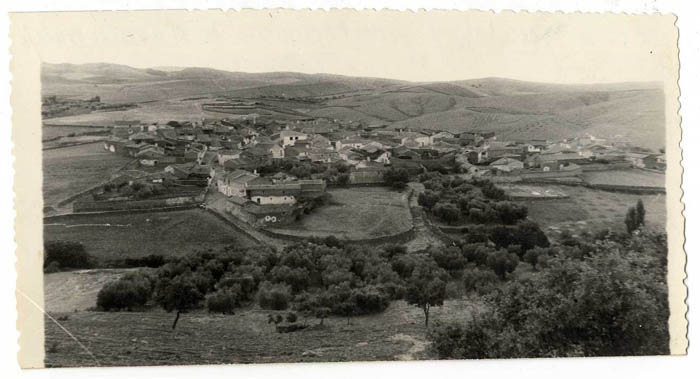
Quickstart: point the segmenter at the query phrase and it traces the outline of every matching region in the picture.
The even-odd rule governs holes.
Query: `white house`
[[[290,146],[294,146],[297,141],[306,140],[308,137],[308,135],[294,130],[286,129],[280,132],[280,138],[282,141],[282,147]]]
[[[217,187],[220,192],[227,196],[244,197],[246,196],[246,191],[248,183],[249,182],[259,177],[258,176],[244,170],[237,170],[232,172],[231,172],[224,175],[217,180]]]

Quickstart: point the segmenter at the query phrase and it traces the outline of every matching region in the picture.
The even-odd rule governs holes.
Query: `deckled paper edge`
[[[16,14],[10,14],[11,61],[10,66],[12,75],[11,86],[12,131],[15,176],[14,183],[16,219],[15,224],[17,286],[16,290],[18,342],[20,347],[17,358],[22,368],[44,368],[43,257],[43,235],[41,231],[43,202],[41,187],[42,172],[35,167],[41,167],[41,119],[39,110],[41,106],[40,83],[40,64],[29,40],[22,33],[22,26],[18,24]],[[688,344],[687,335],[687,289],[684,283],[686,258],[683,248],[685,239],[681,181],[682,172],[680,143],[681,139],[679,88],[678,31],[675,15],[654,13],[631,14],[623,13],[629,17],[648,16],[673,18],[674,37],[676,42],[672,63],[675,68],[674,80],[665,82],[664,87],[666,111],[666,150],[667,160],[666,185],[668,252],[668,271],[670,352],[674,355],[686,354]],[[333,9],[329,11],[319,10],[293,10],[276,8],[288,12],[400,12],[394,10],[373,10]],[[502,11],[496,13],[549,13],[555,15],[577,14],[590,12],[552,12]],[[479,10],[434,10],[408,11],[401,12],[492,12]],[[245,9],[237,12],[267,12],[272,9]],[[37,125],[38,127],[21,127],[21,125]],[[204,13],[221,11],[196,11]],[[160,11],[150,11],[156,16]]]

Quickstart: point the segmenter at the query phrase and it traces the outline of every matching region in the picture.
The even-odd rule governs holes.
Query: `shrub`
[[[392,168],[384,173],[383,177],[386,184],[395,189],[401,189],[405,188],[409,180],[409,174],[407,170],[403,169],[396,169]]]
[[[440,198],[437,193],[429,190],[419,194],[417,201],[419,205],[428,209],[432,209],[434,205],[438,202]]]
[[[261,308],[272,310],[283,310],[288,308],[289,303],[291,296],[291,291],[289,286],[281,284],[275,284],[268,282],[263,282],[258,291],[258,302]]]
[[[450,223],[454,222],[459,220],[460,216],[460,212],[458,208],[454,204],[450,203],[446,203],[440,202],[435,205],[433,211],[435,215],[443,221]]]
[[[456,272],[462,270],[466,264],[466,260],[458,247],[450,246],[452,247],[438,248],[434,248],[430,249],[430,254],[436,262],[438,266],[450,272]]]
[[[505,279],[506,274],[513,272],[517,266],[519,262],[519,257],[515,254],[509,253],[504,250],[498,251],[489,255],[486,262],[487,266],[493,270],[500,278]]]
[[[50,261],[49,264],[44,267],[44,273],[54,273],[60,271],[60,267],[59,263],[55,261]]]
[[[93,266],[93,259],[86,251],[84,246],[80,242],[64,241],[47,241],[44,245],[44,264],[45,268],[50,262],[56,262],[61,269],[72,268],[89,268]]]
[[[356,313],[359,314],[368,314],[381,312],[387,308],[389,304],[389,297],[375,286],[367,286],[353,290],[351,297],[355,305]]]
[[[286,317],[286,321],[289,323],[294,323],[296,322],[298,318],[296,313],[292,312],[289,312]]]
[[[144,288],[139,288],[138,284],[132,281],[122,279],[108,283],[102,287],[98,294],[97,301],[97,306],[102,309],[107,311],[112,310],[130,309],[135,306],[144,304],[148,300],[143,298]]]
[[[228,314],[233,314],[234,309],[238,303],[238,295],[235,288],[224,288],[210,294],[206,297],[206,305],[209,312]]]
[[[498,276],[492,271],[475,267],[470,269],[465,270],[463,274],[463,281],[464,287],[467,292],[475,292],[482,295],[491,292],[496,286],[499,281]]]

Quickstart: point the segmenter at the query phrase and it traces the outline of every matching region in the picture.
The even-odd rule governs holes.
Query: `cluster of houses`
[[[315,118],[293,121],[253,119],[207,119],[192,122],[144,123],[137,121],[119,121],[115,123],[111,137],[106,140],[104,147],[109,151],[134,157],[145,168],[161,169],[184,181],[191,180],[212,186],[237,204],[251,203],[260,206],[294,205],[305,199],[319,197],[326,189],[325,179],[300,180],[282,172],[262,177],[257,171],[277,161],[294,161],[318,164],[334,164],[341,161],[348,168],[349,184],[381,183],[385,172],[393,168],[406,170],[415,175],[429,169],[457,169],[470,175],[498,178],[562,177],[579,175],[582,171],[631,167],[665,170],[665,156],[633,147],[628,142],[617,139],[608,141],[591,136],[574,138],[556,142],[544,140],[499,140],[493,131],[474,130],[458,133],[429,129],[390,129],[383,123],[367,124]]]

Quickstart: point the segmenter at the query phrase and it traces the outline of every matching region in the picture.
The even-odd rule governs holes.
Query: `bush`
[[[148,299],[144,298],[145,288],[140,288],[138,284],[132,281],[122,279],[108,283],[99,291],[97,299],[97,306],[102,309],[107,311],[112,310],[130,309],[135,306],[144,304]]]
[[[438,265],[440,267],[450,272],[456,272],[462,270],[465,266],[467,262],[459,248],[455,247],[446,247],[444,248],[434,248],[430,249],[430,254]]]
[[[357,314],[366,314],[377,313],[385,310],[389,304],[389,296],[384,293],[374,286],[366,286],[359,289],[354,289],[351,296],[354,303]]]
[[[44,273],[54,273],[60,271],[60,267],[59,263],[55,261],[50,261],[49,264],[44,267]]]
[[[56,262],[61,269],[74,268],[89,268],[93,267],[93,259],[86,251],[84,246],[80,242],[64,241],[47,241],[44,245],[44,267],[46,267],[52,262]]]
[[[450,203],[446,203],[440,202],[435,205],[433,211],[435,215],[443,221],[449,223],[455,222],[459,220],[460,216],[460,211],[454,204]]]
[[[409,181],[409,174],[407,170],[403,169],[396,169],[392,168],[384,173],[383,177],[386,184],[395,189],[399,189],[400,190],[406,187],[406,185]]]
[[[288,308],[291,295],[291,291],[289,286],[281,284],[275,284],[268,282],[263,282],[258,291],[258,303],[262,309],[277,310],[283,310]]]
[[[289,323],[294,323],[296,322],[298,318],[296,313],[292,312],[289,312],[286,317],[286,321]]]
[[[233,314],[234,309],[238,303],[238,295],[234,288],[224,288],[210,294],[206,297],[206,305],[209,312],[228,314]]]
[[[507,274],[513,272],[517,266],[519,262],[519,257],[515,254],[509,253],[503,249],[488,256],[486,263],[488,267],[492,269],[500,278],[505,279]]]
[[[491,292],[495,288],[499,281],[498,276],[492,271],[474,267],[470,269],[465,270],[463,274],[463,281],[464,287],[467,292],[475,292],[481,295]]]

